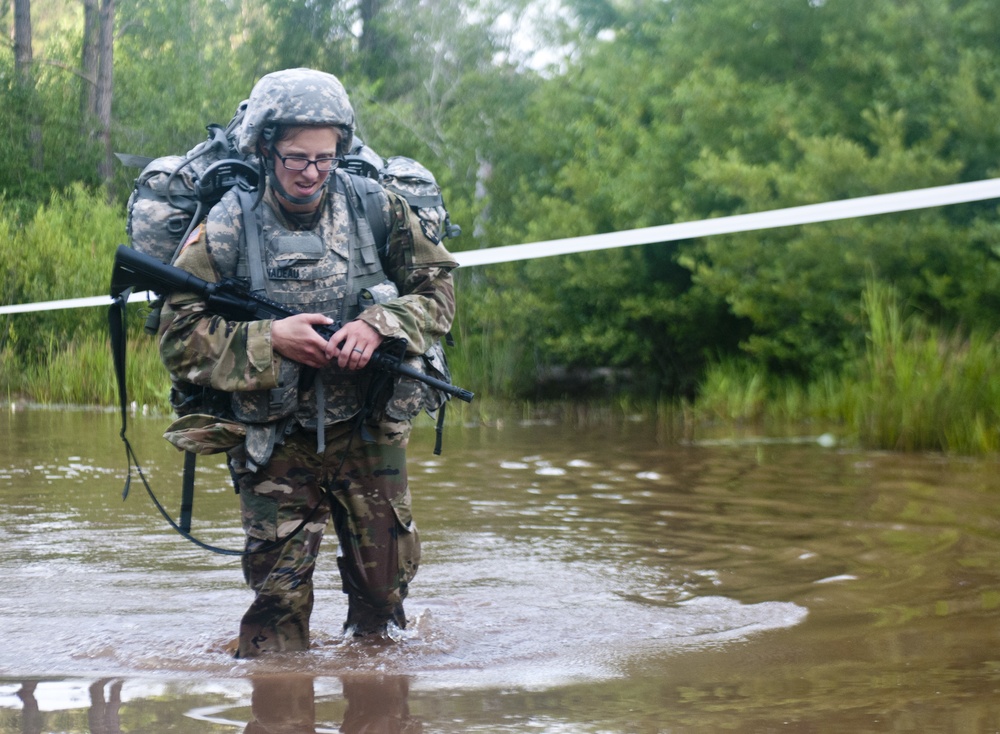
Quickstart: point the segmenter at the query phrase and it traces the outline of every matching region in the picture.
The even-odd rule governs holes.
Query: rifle
[[[163,263],[155,258],[123,245],[119,245],[115,255],[111,286],[111,297],[117,299],[129,289],[148,290],[163,295],[178,292],[189,292],[201,297],[211,312],[229,319],[246,321],[284,318],[301,312],[251,292],[243,282],[230,277],[214,283],[203,280],[179,268]],[[447,394],[468,402],[473,401],[474,393],[423,373],[402,361],[402,355],[378,348],[371,357],[369,364],[376,368],[420,381]],[[314,325],[314,330],[328,340],[341,327],[337,323],[329,325]]]

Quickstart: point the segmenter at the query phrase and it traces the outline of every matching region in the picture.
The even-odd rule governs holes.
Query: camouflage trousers
[[[242,447],[230,451],[230,464],[239,487],[247,551],[253,551],[295,532],[305,518],[310,520],[287,543],[271,551],[243,556],[244,577],[256,596],[241,620],[237,657],[251,657],[271,650],[303,650],[309,647],[309,623],[314,601],[313,576],[322,538],[331,516],[339,544],[337,561],[349,609],[344,629],[362,635],[383,630],[389,621],[405,628],[404,600],[419,563],[420,545],[411,510],[411,499],[407,479],[405,451],[411,427],[408,422],[367,423],[364,438],[345,424],[327,428],[325,452],[317,454],[316,433],[299,430],[277,446],[268,464],[254,473],[247,469]]]

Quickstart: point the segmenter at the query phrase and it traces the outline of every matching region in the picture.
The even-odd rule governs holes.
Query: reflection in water
[[[312,676],[257,676],[252,679],[251,713],[253,717],[244,730],[244,734],[316,734],[315,701]]]
[[[121,734],[121,723],[118,712],[122,704],[122,681],[102,679],[93,682],[90,687],[90,708],[87,714],[87,721],[90,725],[90,734]],[[107,701],[104,697],[104,692],[109,683]]]
[[[88,713],[88,721],[90,729],[90,734],[122,734],[119,715],[121,704],[121,692],[123,680],[116,680],[100,679],[91,684],[89,691],[91,703]],[[105,690],[109,683],[107,701],[105,697]]]
[[[86,716],[88,734],[123,734],[120,721],[121,693],[124,680],[118,679],[99,679],[88,685],[89,703]],[[23,681],[15,694],[22,703],[20,733],[25,734],[41,734],[52,730],[46,727],[46,720],[38,700],[40,682],[35,680]],[[5,731],[0,724],[0,731]]]
[[[43,719],[35,695],[35,690],[37,687],[37,681],[25,681],[16,694],[23,704],[21,731],[25,734],[41,734],[43,725]]]
[[[327,693],[322,700],[324,708],[333,712],[333,717],[317,718],[316,678],[310,675],[286,673],[252,676],[248,721],[242,729],[243,734],[324,734],[335,730],[344,734],[418,734],[424,731],[422,723],[410,714],[408,697],[410,685],[408,677],[393,675],[360,675],[340,677],[341,695]],[[97,679],[87,686],[90,702],[86,712],[86,733],[91,734],[121,734],[135,729],[122,729],[121,718],[123,679]],[[23,681],[15,694],[22,703],[19,733],[24,734],[42,734],[53,731],[53,722],[41,710],[37,696],[40,681]],[[246,709],[238,705],[211,707],[211,716],[204,711],[187,711],[194,723],[235,726]],[[66,727],[67,720],[63,718],[61,732],[84,731]],[[0,732],[8,731],[0,721]]]
[[[422,723],[410,716],[408,703],[409,681],[405,676],[376,676],[345,676],[341,679],[346,708],[339,731],[345,734],[417,734],[423,731]],[[316,734],[321,730],[317,728],[314,680],[311,676],[293,675],[255,676],[252,680],[251,712],[254,719],[244,728],[244,734]]]
[[[408,700],[409,680],[403,676],[380,676],[375,678],[360,677],[342,678],[343,692],[347,705],[341,730],[345,734],[416,734],[423,731],[423,726],[418,720],[410,716]]]

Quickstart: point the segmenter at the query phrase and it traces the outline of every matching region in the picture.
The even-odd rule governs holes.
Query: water
[[[425,553],[406,608],[412,624],[397,640],[356,641],[340,635],[346,604],[336,576],[332,533],[320,558],[312,651],[236,662],[223,652],[249,599],[237,560],[204,552],[172,533],[135,480],[128,501],[121,502],[125,458],[114,413],[6,409],[0,416],[0,574],[0,734],[160,732],[528,732],[600,734],[623,732],[1000,732],[1000,486],[996,461],[860,452],[808,441],[712,441],[679,446],[642,421],[592,427],[582,423],[454,427],[447,432],[443,457],[433,457],[430,424],[418,428],[410,453],[414,506]],[[199,465],[194,531],[208,542],[239,548],[237,505],[221,460],[207,456]],[[176,513],[181,457],[159,437],[167,420],[138,416],[129,427],[140,459],[158,495]]]

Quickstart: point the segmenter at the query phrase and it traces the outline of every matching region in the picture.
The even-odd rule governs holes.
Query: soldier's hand
[[[368,363],[373,353],[382,343],[383,337],[369,325],[362,321],[355,320],[347,323],[330,338],[326,352],[328,358],[337,360],[337,364],[343,369],[355,370],[364,368]]]
[[[311,367],[322,368],[328,364],[331,358],[327,354],[328,342],[314,330],[313,325],[330,325],[332,320],[320,314],[302,313],[274,321],[271,330],[272,348],[283,356]]]

